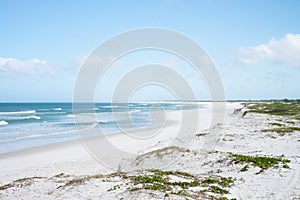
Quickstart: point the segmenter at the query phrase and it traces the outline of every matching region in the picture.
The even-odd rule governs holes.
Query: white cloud
[[[286,36],[280,39],[272,38],[268,43],[250,47],[241,47],[238,52],[238,58],[241,63],[250,64],[254,64],[266,59],[276,61],[284,64],[296,66],[300,66],[300,34],[296,34],[288,33]]]
[[[54,68],[47,61],[38,59],[32,59],[24,61],[16,59],[17,58],[6,58],[0,57],[0,73],[20,74],[26,75],[33,74],[49,74],[53,75],[55,72]]]

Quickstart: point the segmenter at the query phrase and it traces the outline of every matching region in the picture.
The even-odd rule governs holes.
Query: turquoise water
[[[75,128],[74,115],[72,108],[72,103],[0,103],[0,154],[3,154],[32,147],[71,140],[80,138]],[[93,111],[95,114],[97,119],[96,128],[101,128],[101,131],[108,134],[119,132],[119,129],[111,111],[120,113],[127,112],[136,126],[146,128],[150,126],[154,126],[160,123],[151,118],[150,111],[172,110],[191,109],[200,106],[175,103],[120,103],[116,104],[106,103],[97,103],[93,105]],[[127,118],[121,119],[118,118],[118,123],[120,123],[124,126],[132,126],[132,123]],[[76,116],[87,112],[88,111],[83,109],[76,112]],[[85,125],[90,126],[88,120]]]

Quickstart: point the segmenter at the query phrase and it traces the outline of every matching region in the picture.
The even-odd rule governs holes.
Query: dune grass
[[[263,129],[262,132],[275,132],[279,134],[280,136],[284,136],[287,133],[291,133],[295,131],[300,131],[300,127],[295,126],[296,122],[300,119],[300,100],[276,100],[278,101],[262,102],[247,103],[243,104],[249,109],[249,112],[256,113],[273,115],[287,117],[285,118],[289,120],[288,121],[284,120],[281,120],[283,123],[273,122],[268,124],[272,126],[276,126],[277,127],[267,129]],[[288,124],[284,124],[284,121],[286,123]]]
[[[164,171],[153,169],[148,171],[149,173],[143,175],[133,176],[127,176],[133,182],[134,186],[129,191],[145,190],[149,190],[158,191],[165,193],[165,197],[169,197],[171,195],[177,195],[195,198],[195,197],[199,198],[202,196],[207,196],[207,191],[211,194],[220,195],[218,196],[214,196],[213,199],[228,199],[222,195],[230,193],[229,192],[228,188],[234,184],[234,179],[231,177],[212,177],[200,178],[194,175],[185,172],[175,171]],[[170,175],[182,178],[182,181],[170,181]],[[199,193],[192,192],[191,188],[195,188],[196,187],[200,187],[205,189],[200,190]]]
[[[298,127],[294,127],[294,126],[292,127],[280,127],[268,129],[263,129],[262,132],[275,132],[282,136],[286,134],[287,133],[291,133],[295,131],[300,131],[300,128]]]
[[[285,125],[280,123],[274,122],[270,123],[269,124],[269,125],[274,126],[279,126],[280,127]]]
[[[242,173],[243,171],[247,171],[250,165],[261,168],[261,172],[272,167],[275,168],[281,167],[285,168],[289,168],[288,164],[286,164],[290,162],[290,160],[279,157],[259,156],[253,156],[237,154],[229,153],[231,160],[236,164],[247,164],[241,169]]]
[[[290,116],[297,120],[300,119],[300,100],[282,100],[282,101],[262,102],[248,103],[244,104],[249,110],[249,112],[265,114],[279,115],[282,116]]]
[[[35,177],[29,177],[23,178],[16,180],[11,183],[10,183],[0,186],[0,191],[3,190],[5,190],[12,187],[16,187],[20,188],[28,186],[32,184],[32,182],[38,179],[41,179],[45,177],[33,176]]]

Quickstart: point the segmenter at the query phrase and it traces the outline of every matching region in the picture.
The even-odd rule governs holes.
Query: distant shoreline
[[[182,102],[187,102],[185,103],[194,102],[251,102],[251,101],[255,102],[259,102],[278,101],[282,101],[286,100],[291,101],[300,101],[300,98],[264,98],[262,99],[227,99],[224,101],[213,101],[208,99],[206,100],[165,100],[145,101],[138,101],[128,102],[131,103],[162,103],[167,102],[165,103],[170,103],[175,102],[173,103]],[[0,105],[2,103],[28,103],[32,104],[37,103],[60,103],[65,104],[63,103],[70,104],[75,103],[71,101],[27,101],[0,101]],[[113,103],[110,101],[101,101],[97,102],[79,102],[82,103],[87,103],[91,104],[96,103]],[[112,102],[115,103],[129,103],[127,102]]]

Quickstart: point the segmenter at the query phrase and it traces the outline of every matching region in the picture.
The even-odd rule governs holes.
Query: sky
[[[95,1],[47,0],[43,1],[33,0],[24,1],[10,0],[0,0],[0,102],[71,102],[77,76],[84,61],[97,46],[116,35],[126,31],[147,27],[154,27],[176,31],[187,36],[199,44],[206,52],[214,62],[223,82],[226,99],[267,99],[300,98],[300,1],[286,0],[269,1],[251,0],[240,1],[230,0],[178,0],[126,1]],[[194,73],[191,66],[172,54],[163,52],[146,50],[127,55],[116,61],[103,79],[95,94],[95,101],[109,101],[113,95],[114,87],[123,76],[136,66],[151,63],[156,63],[166,65],[178,71],[191,86],[197,99],[202,100],[209,99],[209,92],[205,85],[205,81]],[[166,89],[157,85],[141,87],[131,96],[136,101],[145,101],[158,99],[165,100],[177,97]]]

